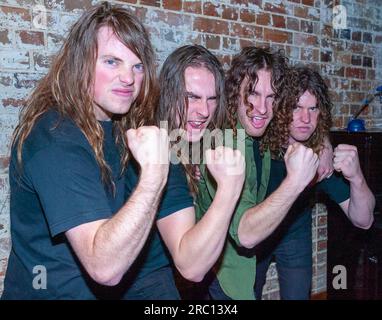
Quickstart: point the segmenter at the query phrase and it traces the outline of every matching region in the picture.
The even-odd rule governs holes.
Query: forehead
[[[139,60],[139,58],[123,43],[121,41],[115,34],[111,28],[107,26],[104,26],[99,29],[97,36],[98,54],[99,56],[104,55],[108,55],[117,56],[121,58]]]
[[[307,90],[299,97],[298,101],[298,105],[302,107],[313,107],[317,105],[317,101],[316,96]]]
[[[268,94],[273,94],[274,92],[271,83],[272,76],[271,71],[265,69],[261,69],[256,73],[257,77],[257,81],[254,88],[256,91],[260,91],[265,93]],[[241,91],[243,91],[248,85],[249,81],[249,77],[247,75],[243,80],[241,84]]]
[[[206,91],[211,91],[211,89],[215,92],[215,78],[212,72],[207,69],[208,68],[202,67],[194,67],[190,66],[185,69],[184,76],[187,91],[188,90],[197,90],[195,89]]]

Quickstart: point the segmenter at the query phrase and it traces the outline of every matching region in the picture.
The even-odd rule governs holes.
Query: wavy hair
[[[332,104],[329,95],[329,91],[325,82],[322,78],[319,73],[308,67],[304,66],[298,66],[290,69],[287,76],[288,81],[281,94],[280,102],[274,116],[274,118],[261,142],[261,149],[270,148],[273,158],[280,158],[288,145],[289,135],[289,129],[293,119],[293,109],[296,105],[300,97],[307,91],[316,97],[317,101],[317,106],[320,111],[318,118],[317,128],[311,136],[303,145],[313,149],[317,153],[322,149],[324,138],[328,136],[332,121],[331,114]]]
[[[278,98],[285,81],[285,76],[288,66],[288,61],[287,59],[281,50],[273,52],[268,48],[260,48],[252,46],[243,48],[241,52],[233,58],[231,66],[227,74],[225,88],[226,86],[227,101],[228,121],[236,135],[237,115],[237,111],[242,100],[240,93],[241,86],[244,80],[249,79],[244,89],[243,103],[248,107],[247,113],[253,109],[253,106],[249,103],[248,98],[250,94],[256,86],[258,79],[257,72],[263,69],[271,72],[271,85],[275,95],[274,106],[277,104]]]
[[[39,117],[50,109],[56,110],[62,118],[69,118],[80,128],[94,151],[96,159],[101,171],[102,182],[112,184],[111,171],[104,158],[103,149],[104,132],[94,113],[93,92],[95,68],[97,56],[97,35],[101,27],[107,27],[111,29],[115,36],[141,60],[144,66],[144,80],[139,94],[127,114],[113,117],[113,128],[116,142],[120,147],[122,168],[126,167],[129,157],[127,142],[125,135],[126,129],[135,128],[153,120],[155,103],[156,89],[154,54],[148,35],[142,23],[127,10],[118,6],[112,6],[107,2],[103,2],[84,13],[80,19],[72,26],[66,39],[59,53],[55,58],[49,71],[42,79],[27,101],[21,113],[19,124],[16,128],[13,137],[13,145],[17,144],[17,158],[20,166],[22,162],[22,149],[25,141]]]
[[[187,92],[185,82],[185,71],[188,67],[201,68],[205,68],[211,72],[214,76],[215,81],[216,99],[217,107],[213,116],[207,128],[211,131],[217,128],[223,128],[225,125],[226,114],[224,88],[224,72],[218,59],[208,50],[204,47],[199,45],[186,45],[177,49],[167,57],[163,65],[159,76],[160,92],[157,112],[156,113],[156,121],[158,126],[160,121],[167,121],[169,133],[175,129],[186,129],[188,105]],[[191,191],[196,192],[196,183],[194,175],[193,165],[184,164]]]

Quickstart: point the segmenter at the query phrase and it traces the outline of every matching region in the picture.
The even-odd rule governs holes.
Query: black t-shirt
[[[3,299],[95,299],[104,287],[97,284],[87,275],[67,241],[64,234],[67,230],[88,222],[109,218],[122,207],[125,201],[127,193],[125,176],[120,176],[120,155],[113,138],[111,122],[100,122],[105,132],[104,156],[111,169],[115,187],[114,196],[111,188],[102,183],[100,170],[91,147],[80,129],[69,119],[60,119],[54,110],[43,115],[34,127],[24,144],[22,169],[17,166],[16,149],[12,150],[9,175],[11,191],[10,207],[12,247],[4,284]],[[42,276],[46,269],[46,290],[37,277]],[[150,272],[150,266],[145,269],[145,263],[142,267],[146,272]],[[190,206],[191,200],[185,206]],[[161,247],[154,248],[163,251]],[[167,214],[172,212],[168,209]]]
[[[323,191],[335,202],[340,203],[350,198],[350,187],[348,181],[345,180],[341,174],[335,172],[329,179],[325,179],[311,187],[307,187],[296,200],[285,218],[275,232],[283,233],[284,239],[291,238],[299,238],[300,235],[307,232],[311,232],[311,222],[312,204],[314,200],[314,194],[318,191]],[[287,174],[285,163],[283,160],[276,160],[272,159],[271,164],[270,179],[267,191],[267,196],[268,196],[277,189],[285,178]]]

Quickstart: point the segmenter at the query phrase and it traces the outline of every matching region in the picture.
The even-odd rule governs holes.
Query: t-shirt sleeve
[[[185,170],[181,164],[175,165],[171,164],[169,169],[169,173],[167,183],[163,193],[162,199],[158,210],[158,214],[157,219],[160,219],[178,211],[189,207],[193,207],[193,201],[187,181]]]
[[[325,192],[332,200],[339,204],[350,198],[350,186],[348,181],[339,173],[335,172],[329,179],[325,179],[320,183],[318,185],[319,190],[321,190]]]
[[[30,159],[26,165],[27,174],[30,178],[39,197],[41,205],[44,211],[50,231],[53,236],[66,231],[81,224],[102,219],[109,218],[112,214],[104,187],[100,175],[100,170],[94,156],[82,146],[63,143],[58,143],[53,146],[50,146],[39,151]]]

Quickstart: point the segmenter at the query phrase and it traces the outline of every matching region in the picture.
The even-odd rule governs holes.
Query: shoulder
[[[42,150],[57,147],[61,145],[83,148],[88,151],[92,150],[85,136],[76,124],[70,119],[62,117],[55,110],[50,110],[41,116],[36,122],[25,142],[23,148],[23,160],[27,160],[33,157],[34,155]]]

